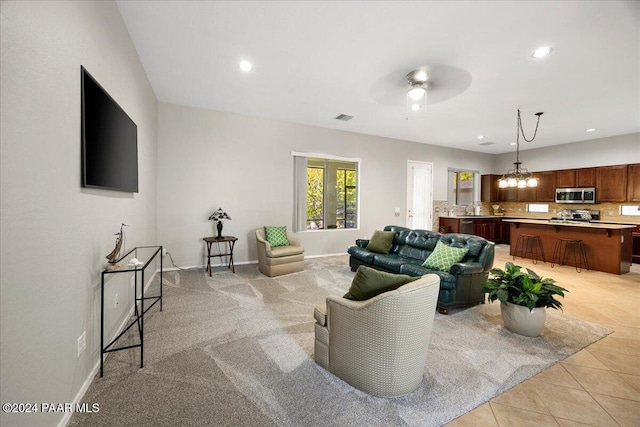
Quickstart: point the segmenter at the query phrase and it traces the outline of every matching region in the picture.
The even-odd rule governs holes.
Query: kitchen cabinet
[[[517,200],[520,202],[532,202],[536,200],[536,191],[537,187],[526,187],[524,188],[518,188],[517,193]]]
[[[503,175],[488,174],[481,176],[481,201],[490,203],[501,202],[514,202],[518,201],[518,188],[499,188],[498,181]]]
[[[439,217],[439,228],[441,233],[458,233],[471,234],[485,238],[496,243],[509,243],[510,231],[510,224],[503,222],[501,217],[467,217]]]
[[[439,217],[439,229],[441,233],[459,233],[460,227],[460,218],[453,218]]]
[[[511,224],[507,222],[505,222],[501,220],[501,243],[510,244],[510,234]]]
[[[482,219],[480,220],[474,220],[474,234],[496,243],[503,242],[502,229],[502,219]]]
[[[632,202],[640,202],[640,164],[629,164],[628,167],[628,177],[627,190],[628,192],[627,201]]]
[[[538,179],[538,186],[534,188],[498,188],[498,181],[501,175],[488,174],[481,176],[481,200],[488,203],[503,202],[555,202],[555,188],[573,188],[596,187],[597,202],[640,202],[640,163],[631,165],[621,165],[535,172],[534,176]]]
[[[596,192],[597,202],[624,202],[627,198],[627,165],[615,165],[617,166],[596,167]]]
[[[488,203],[503,202],[551,202],[555,201],[556,176],[556,171],[547,171],[543,172],[537,172],[533,174],[538,180],[538,186],[533,188],[529,187],[520,189],[518,188],[498,188],[498,181],[501,176],[497,175],[489,174],[481,176],[481,200]]]
[[[509,187],[505,188],[498,188],[498,201],[501,202],[517,202],[518,200],[518,188],[516,187]]]
[[[538,180],[538,184],[536,188],[536,192],[535,201],[540,202],[555,202],[555,190],[557,186],[557,178],[558,176],[557,171],[547,171],[543,172],[539,172],[535,173],[536,177]]]
[[[575,170],[575,175],[576,187],[596,187],[596,177],[595,168],[591,167],[592,168],[581,168]]]
[[[555,172],[555,177],[557,184],[557,188],[569,188],[576,187],[576,169],[569,169],[567,170],[559,170]]]
[[[499,202],[499,196],[498,179],[501,177],[498,175],[489,174],[485,175],[481,175],[481,202]]]
[[[632,256],[632,231],[635,227],[630,225],[595,223],[588,224],[582,223],[577,224],[551,223],[547,220],[537,219],[508,219],[504,221],[512,223],[510,242],[510,254],[515,255],[515,248],[518,237],[523,234],[538,235],[542,241],[543,251],[549,261],[554,251],[558,238],[579,239],[583,241],[588,259],[589,270],[600,271],[615,274],[624,274],[630,271]],[[575,266],[576,262],[572,256],[567,256],[564,265]]]

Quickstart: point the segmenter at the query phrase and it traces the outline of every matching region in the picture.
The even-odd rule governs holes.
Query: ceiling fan
[[[380,77],[370,86],[369,93],[372,99],[380,104],[392,106],[406,106],[409,98],[424,99],[424,104],[434,104],[448,100],[464,92],[471,84],[472,78],[470,73],[463,69],[446,65],[433,64],[425,66],[399,68]],[[426,96],[428,91],[428,102]],[[407,69],[412,70],[407,73]]]

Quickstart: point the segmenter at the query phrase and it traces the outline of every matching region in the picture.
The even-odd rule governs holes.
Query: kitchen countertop
[[[440,215],[440,218],[457,219],[503,219],[508,220],[515,219],[534,220],[538,220],[548,222],[550,218],[545,218],[528,216],[524,215],[454,215],[456,216],[448,215]],[[590,224],[616,224],[625,225],[636,226],[640,225],[640,221],[634,220],[592,220]]]
[[[545,219],[505,219],[506,222],[518,223],[522,223],[553,226],[573,227],[577,227],[593,229],[600,229],[617,230],[635,228],[635,225],[627,225],[611,223],[594,222],[588,223],[559,222],[551,222]]]

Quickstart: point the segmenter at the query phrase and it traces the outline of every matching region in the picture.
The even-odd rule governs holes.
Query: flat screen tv
[[[137,126],[127,114],[87,71],[84,67],[81,68],[82,140],[82,186],[87,187],[114,190],[128,192],[138,192]]]

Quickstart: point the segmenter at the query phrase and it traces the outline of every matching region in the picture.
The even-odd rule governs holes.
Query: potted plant
[[[562,304],[554,296],[563,296],[568,290],[556,285],[556,281],[551,278],[542,278],[533,271],[527,268],[523,272],[521,266],[515,265],[511,262],[506,262],[504,270],[497,268],[492,269],[488,280],[483,285],[482,292],[487,293],[491,303],[497,299],[501,301],[501,313],[506,327],[513,332],[526,336],[533,337],[539,336],[544,326],[546,315],[546,308],[562,309]]]

